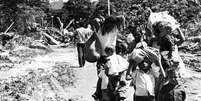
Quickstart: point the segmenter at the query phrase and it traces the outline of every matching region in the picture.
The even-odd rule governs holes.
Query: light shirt
[[[101,90],[106,89],[107,89],[109,81],[109,79],[105,73],[105,70],[101,70],[98,76],[99,76],[99,79],[100,77],[102,81],[101,82]]]
[[[135,95],[140,96],[148,96],[149,94],[153,96],[155,95],[154,91],[155,85],[155,79],[153,75],[152,75],[150,71],[149,71],[146,73],[145,73],[141,70],[135,70],[133,74],[133,82],[136,87]]]
[[[109,61],[108,60],[107,64],[109,68],[109,70],[108,74],[111,75],[118,75],[118,73],[123,71],[127,69],[129,64],[127,60],[121,56],[116,54],[112,54],[114,55],[108,57]]]
[[[77,35],[78,33],[78,39],[79,37],[78,42],[80,43],[84,43],[92,36],[93,32],[90,28],[87,28],[81,27],[77,29],[76,28]]]
[[[116,45],[117,34],[120,32],[118,30],[116,25],[115,28],[112,29],[109,33],[105,33],[105,35],[102,35],[102,31],[99,29],[98,33],[96,33],[97,36],[99,41],[100,41],[101,46],[102,50],[101,54],[102,52],[102,55],[106,55],[105,50],[106,47],[109,46],[115,47]]]

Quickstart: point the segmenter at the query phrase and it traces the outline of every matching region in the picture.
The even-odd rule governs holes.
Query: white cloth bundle
[[[152,69],[155,74],[154,75],[158,77],[159,71],[160,69],[163,75],[163,76],[167,76],[166,75],[163,68],[161,64],[161,60],[159,52],[159,50],[155,48],[150,47],[146,47],[144,48],[138,48],[134,49],[132,53],[129,55],[128,59],[131,60],[135,61],[136,65],[137,64],[141,62],[146,58],[147,58],[156,65],[151,67],[153,68]]]
[[[108,74],[111,75],[118,75],[118,73],[124,71],[128,69],[128,63],[126,59],[119,55],[115,54],[111,55],[113,56],[107,57],[110,59],[108,63],[109,70]]]
[[[153,32],[154,32],[152,26],[157,23],[160,22],[164,22],[168,25],[165,26],[170,26],[172,30],[172,31],[180,27],[180,25],[174,17],[168,14],[168,11],[164,11],[162,12],[158,12],[154,13],[156,12],[151,12],[151,13],[148,19],[148,28]]]

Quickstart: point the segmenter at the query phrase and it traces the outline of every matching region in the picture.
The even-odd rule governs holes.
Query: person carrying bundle
[[[79,66],[82,67],[85,65],[85,51],[84,50],[86,41],[91,37],[94,32],[93,32],[90,24],[88,24],[87,28],[81,27],[76,29],[74,33],[75,33],[75,36],[77,36],[77,42],[78,40],[77,44],[78,58]]]
[[[166,75],[161,64],[160,59],[159,51],[157,49],[144,45],[144,47],[143,48],[142,44],[146,44],[143,42],[141,43],[141,47],[139,43],[137,46],[129,56],[128,59],[129,63],[129,67],[127,72],[126,74],[126,78],[127,80],[131,80],[132,79],[131,85],[135,86],[134,87],[134,101],[154,101],[155,99],[155,95],[157,92],[158,87],[157,89],[158,78],[160,73],[165,77],[166,77]]]
[[[185,68],[184,63],[179,55],[177,46],[181,45],[184,42],[185,38],[180,28],[180,26],[176,19],[168,14],[168,12],[161,12],[155,13],[151,12],[149,19],[149,26],[155,36],[155,41],[152,43],[157,43],[153,46],[159,46],[159,48],[161,56],[161,62],[167,75],[167,77],[165,78],[161,76],[159,78],[159,83],[161,84],[158,84],[159,89],[158,90],[158,96],[156,100],[159,101],[184,101],[186,96],[179,79],[186,74],[184,72]]]

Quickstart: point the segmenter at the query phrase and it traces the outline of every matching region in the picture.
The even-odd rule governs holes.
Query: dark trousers
[[[84,51],[85,44],[83,43],[77,43],[78,59],[79,65],[81,67],[83,67],[85,65],[85,61],[84,54],[85,56]]]
[[[154,101],[154,96],[135,96],[134,101]]]

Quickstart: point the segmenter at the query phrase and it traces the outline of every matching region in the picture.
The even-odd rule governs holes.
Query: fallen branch
[[[52,27],[48,30],[50,30],[54,32],[52,33],[57,33],[62,36],[63,36],[62,32],[56,28]]]
[[[67,29],[74,21],[74,19],[72,19],[69,23],[64,29]]]
[[[183,49],[188,51],[192,51],[198,49],[196,48],[200,48],[197,46],[199,46],[199,42],[195,42],[197,43],[194,43],[186,45],[186,44],[178,47],[179,50],[183,50]]]
[[[60,24],[60,31],[63,32],[64,28],[63,27],[64,25],[61,21],[59,17],[57,17],[58,20]]]
[[[188,47],[191,49],[195,47],[198,47],[196,46],[200,43],[197,42]]]
[[[188,36],[187,41],[192,41],[197,42],[195,41],[200,42],[201,42],[201,36],[192,36],[194,37],[189,37]]]
[[[60,26],[63,30],[63,24],[58,16],[57,18],[60,24]]]
[[[6,33],[7,33],[10,28],[11,28],[14,23],[13,21],[10,26],[3,32]]]
[[[55,45],[59,45],[60,43],[51,36],[46,33],[42,31],[41,32],[42,34]]]

